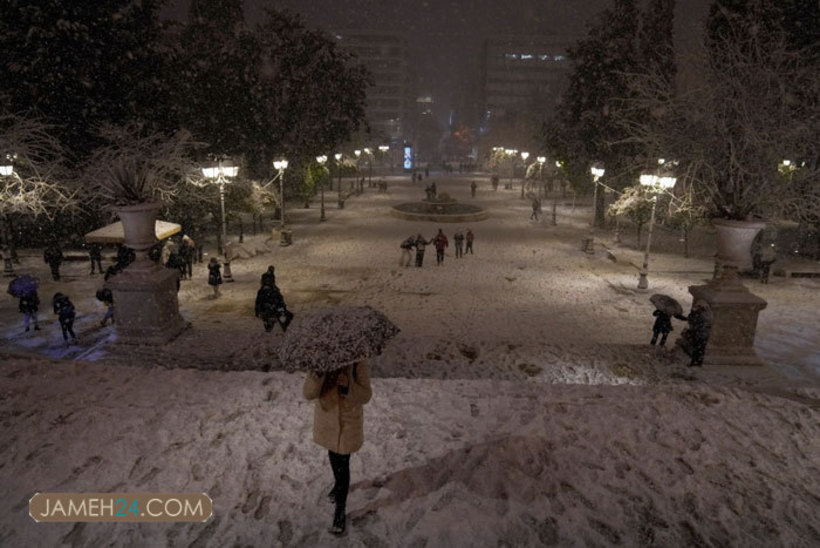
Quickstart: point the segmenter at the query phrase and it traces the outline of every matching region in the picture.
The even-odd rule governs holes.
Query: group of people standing
[[[688,316],[680,314],[671,314],[666,310],[656,309],[652,314],[656,318],[653,326],[653,335],[649,344],[655,346],[660,336],[659,346],[663,347],[669,334],[673,329],[671,321],[673,317],[688,323],[688,327],[682,332],[682,338],[689,347],[690,359],[689,367],[695,367],[702,366],[708,341],[711,333],[712,319],[711,309],[708,303],[701,299],[696,299]]]
[[[440,228],[436,235],[430,240],[425,239],[422,234],[412,235],[405,239],[400,245],[401,253],[399,266],[406,267],[410,266],[412,255],[412,251],[415,247],[415,263],[416,267],[422,267],[423,263],[426,246],[431,244],[435,247],[437,264],[439,266],[443,264],[445,255],[445,250],[449,245],[449,240]],[[471,229],[467,229],[466,234],[462,233],[461,229],[458,229],[453,236],[455,247],[455,258],[462,258],[465,252],[473,255],[473,249],[474,235]]]

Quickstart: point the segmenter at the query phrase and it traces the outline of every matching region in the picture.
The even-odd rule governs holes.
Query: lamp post
[[[389,146],[387,145],[379,145],[378,149],[381,153],[382,174],[383,172],[384,174],[384,156],[387,151],[389,151]]]
[[[337,189],[341,194],[341,160],[343,156],[342,153],[335,153],[334,157],[336,161],[338,177],[338,189]]]
[[[2,253],[4,265],[4,277],[12,277],[15,275],[13,265],[11,253],[11,234],[8,227],[5,216],[0,222],[3,222],[3,226],[2,230],[3,236],[3,242]],[[4,178],[14,176],[14,165],[8,157],[0,164],[0,175]]]
[[[321,208],[320,223],[326,221],[325,211],[324,194],[325,178],[323,172],[323,176],[320,183]],[[326,155],[322,155],[316,157],[317,162],[322,166],[326,163],[328,159]]]
[[[646,246],[642,268],[639,275],[638,289],[648,289],[648,270],[650,250],[653,228],[655,220],[655,215],[658,190],[665,190],[673,187],[676,181],[676,177],[660,177],[656,175],[648,174],[642,174],[640,177],[640,184],[648,188],[653,195],[653,200]]]
[[[230,182],[229,178],[237,177],[238,171],[238,167],[227,164],[219,163],[216,166],[204,167],[202,169],[203,176],[219,185],[220,206],[221,216],[221,236],[220,240],[219,253],[225,257],[225,266],[223,278],[227,282],[232,282],[233,280],[230,268],[230,258],[227,251],[227,234],[225,208],[224,198],[225,194],[225,184]]]
[[[592,209],[593,211],[592,226],[595,227],[596,221],[597,193],[598,191],[598,182],[600,178],[604,175],[605,171],[604,169],[596,166],[592,166],[590,170],[593,176],[594,182],[593,205]]]
[[[285,219],[284,185],[283,184],[285,171],[288,165],[288,160],[283,159],[273,161],[273,166],[278,172],[278,176],[280,183],[280,230],[284,229]]]
[[[373,154],[371,148],[365,148],[364,151],[367,155],[368,161],[368,187],[372,189],[372,158]]]
[[[360,184],[358,180],[359,176],[359,161],[362,151],[359,149],[354,150],[354,154],[356,158],[356,174],[355,178],[354,185],[357,191],[357,196],[360,192]]]
[[[521,198],[524,198],[524,194],[526,179],[526,174],[527,166],[526,162],[530,154],[529,152],[523,151],[520,154],[520,155],[524,164],[524,177],[522,178],[521,193]]]

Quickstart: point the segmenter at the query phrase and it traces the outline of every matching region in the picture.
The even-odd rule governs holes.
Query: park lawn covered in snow
[[[389,216],[388,205],[423,197],[423,184],[390,179],[388,193],[351,198],[344,210],[328,209],[328,223],[318,223],[318,208],[289,211],[295,245],[281,248],[260,234],[245,245],[268,252],[231,264],[236,283],[223,286],[223,298],[211,300],[203,265],[197,267],[193,281],[183,281],[179,307],[192,327],[162,348],[116,346],[111,329],[96,326],[104,311],[93,295],[100,279],[88,277],[85,263],[65,264],[66,282],[51,282],[35,251],[22,262],[43,280],[42,301],[60,289],[77,304],[79,346],[65,348],[51,314],[42,306],[43,331],[23,336],[15,299],[3,298],[0,308],[4,336],[0,374],[0,473],[5,494],[0,505],[0,546],[294,545],[337,545],[340,541],[327,533],[333,508],[324,500],[332,480],[325,452],[311,441],[312,404],[301,400],[302,372],[291,372],[275,356],[282,333],[266,334],[251,310],[260,275],[270,263],[297,322],[301,311],[330,304],[368,304],[385,312],[403,330],[373,363],[373,400],[365,408],[365,445],[352,459],[346,544],[376,546],[603,545],[683,545],[814,546],[820,543],[818,474],[817,281],[773,278],[770,285],[746,284],[770,303],[760,316],[757,350],[771,366],[686,368],[686,358],[670,344],[684,325],[677,321],[666,352],[649,348],[652,319],[648,295],[635,290],[639,249],[615,245],[602,233],[594,256],[578,251],[590,211],[560,200],[558,226],[528,221],[530,207],[514,190],[493,192],[482,177],[476,203],[490,209],[490,219],[470,226],[476,234],[475,255],[456,260],[451,249],[440,268],[430,247],[423,268],[398,268],[400,240],[420,231],[429,239],[440,225],[451,240],[456,225],[401,221]],[[28,499],[36,492],[207,492],[214,501],[214,516],[205,524],[35,523],[28,515]],[[704,232],[692,259],[679,257],[676,236],[660,232],[653,247],[649,291],[670,294],[689,307],[688,285],[703,283],[711,274],[709,234]],[[438,189],[467,202],[471,177],[438,178]]]

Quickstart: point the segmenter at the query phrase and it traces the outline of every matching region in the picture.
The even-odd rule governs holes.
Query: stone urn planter
[[[116,211],[123,226],[124,236],[124,245],[136,251],[137,261],[148,261],[148,251],[156,242],[155,224],[158,213],[162,206],[161,202],[150,202],[118,207]]]
[[[711,222],[716,229],[717,260],[723,265],[734,267],[741,271],[752,269],[751,247],[756,236],[765,226],[765,222],[731,220],[727,219],[715,219]]]
[[[693,297],[693,302],[700,300],[708,302],[712,315],[712,325],[704,360],[704,365],[764,365],[753,350],[759,313],[766,308],[767,302],[749,291],[743,284],[738,274],[742,270],[752,268],[751,247],[756,236],[766,225],[762,222],[752,222],[723,219],[711,221],[716,228],[717,261],[723,269],[719,277],[704,285],[689,286],[689,291]],[[683,336],[676,341],[687,353],[691,353],[689,342]]]
[[[177,293],[178,274],[174,270],[161,267],[149,259],[148,251],[157,242],[155,224],[157,215],[162,206],[160,202],[147,202],[132,205],[120,206],[116,209],[123,226],[124,244],[136,252],[136,260],[121,272],[108,280],[105,285],[114,294],[117,342],[131,344],[144,344],[155,345],[164,344],[173,339],[185,328],[186,324],[179,312]]]

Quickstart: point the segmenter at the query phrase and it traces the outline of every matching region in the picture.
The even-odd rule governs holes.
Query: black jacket
[[[38,307],[40,302],[39,298],[36,292],[20,297],[19,302],[18,308],[21,313],[33,313],[38,311]]]
[[[255,303],[255,315],[263,319],[270,319],[280,316],[286,309],[286,305],[283,297],[279,289],[274,285],[263,285],[258,291]]]

